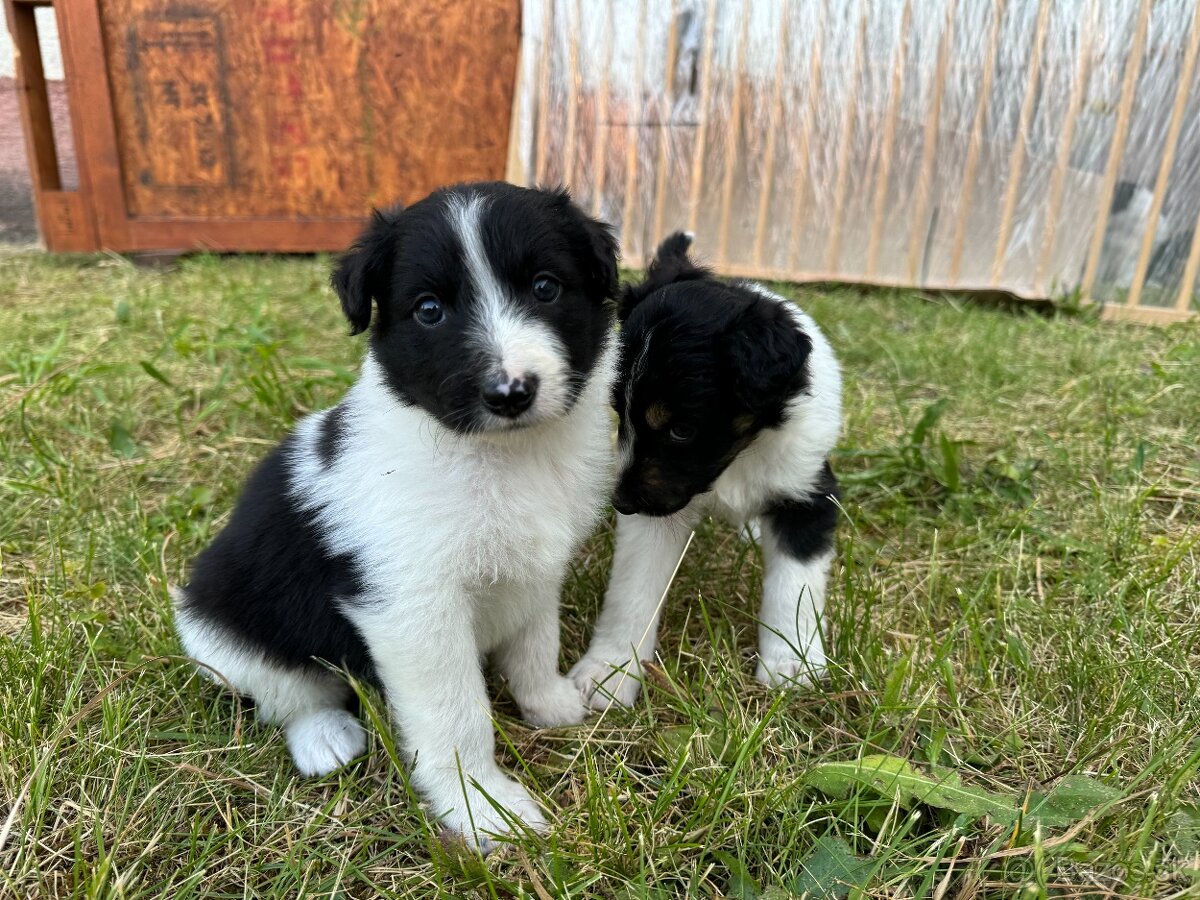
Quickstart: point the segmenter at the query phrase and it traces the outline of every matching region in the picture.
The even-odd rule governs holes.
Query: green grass
[[[280,737],[178,660],[165,589],[225,521],[246,471],[300,414],[333,402],[350,382],[363,342],[347,338],[320,259],[190,258],[174,273],[139,271],[116,259],[0,255],[0,806],[12,827],[0,836],[0,896],[351,896],[608,897],[844,895],[839,879],[884,897],[1200,896],[1200,547],[1200,326],[1150,329],[960,305],[907,293],[793,292],[828,332],[846,368],[846,430],[836,461],[847,492],[828,613],[834,674],[825,687],[771,694],[751,679],[760,556],[722,525],[702,528],[669,598],[661,661],[636,709],[595,718],[580,728],[533,732],[498,702],[504,760],[549,803],[556,823],[550,836],[480,862],[442,849],[413,802],[376,711],[370,756],[323,780],[297,778]],[[581,655],[607,579],[612,529],[605,527],[582,552],[565,596],[564,665]]]

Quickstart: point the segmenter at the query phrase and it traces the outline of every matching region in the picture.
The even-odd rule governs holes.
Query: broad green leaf
[[[1063,777],[1048,793],[1046,799],[1051,806],[1062,813],[1077,819],[1081,818],[1094,808],[1121,798],[1124,793],[1118,788],[1101,782],[1085,774],[1073,774]]]
[[[108,436],[110,447],[115,454],[125,458],[129,458],[135,455],[137,451],[136,444],[130,431],[118,422],[113,422],[110,427]]]
[[[1049,827],[1064,827],[1075,823],[1097,807],[1120,798],[1123,794],[1120,789],[1103,783],[1085,774],[1073,774],[1062,778],[1049,792],[1032,794],[1028,803],[1025,818]]]
[[[834,797],[845,797],[856,787],[869,789],[905,804],[921,803],[975,817],[990,815],[1012,815],[1017,807],[1015,799],[964,785],[956,772],[942,773],[936,778],[921,773],[905,759],[887,755],[870,755],[858,761],[826,763],[811,769],[807,776],[808,784]]]
[[[1200,849],[1200,806],[1192,805],[1183,805],[1167,818],[1166,827],[1174,843],[1182,853],[1193,857]]]
[[[802,863],[803,872],[792,881],[791,891],[802,898],[813,900],[843,900],[853,888],[864,888],[871,876],[873,867],[871,860],[855,856],[848,844],[841,838],[825,836],[817,839],[815,849]]]

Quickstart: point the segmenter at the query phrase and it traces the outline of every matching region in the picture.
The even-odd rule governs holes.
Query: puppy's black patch
[[[807,387],[811,341],[783,304],[742,283],[719,281],[686,258],[690,238],[679,233],[665,240],[649,269],[646,283],[628,288],[623,299],[622,370],[613,401],[621,420],[621,440],[633,446],[633,458],[623,473],[613,502],[619,511],[667,516],[685,506],[694,495],[707,491],[727,466],[762,430],[783,425],[789,400]]]
[[[284,665],[310,666],[314,657],[339,665],[366,679],[375,680],[374,668],[364,642],[334,601],[353,602],[364,590],[361,571],[352,557],[330,553],[320,537],[312,513],[297,508],[292,493],[289,458],[295,439],[288,438],[268,455],[249,478],[229,523],[194,563],[183,606]]]
[[[840,495],[839,485],[827,460],[812,493],[807,496],[777,500],[771,503],[764,512],[765,524],[785,551],[797,560],[806,561],[826,553],[832,548],[838,515],[837,499]]]
[[[316,447],[317,452],[323,466],[327,468],[333,465],[335,459],[346,428],[346,408],[340,404],[328,410],[321,424],[320,434]]]

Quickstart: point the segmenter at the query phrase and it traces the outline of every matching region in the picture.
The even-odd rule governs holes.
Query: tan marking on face
[[[755,420],[754,415],[743,415],[736,417],[733,421],[733,427],[736,433],[740,435],[744,435],[753,427]]]
[[[646,409],[645,418],[647,423],[653,430],[660,430],[670,421],[671,415],[669,410],[661,404],[657,403],[651,405]]]
[[[652,464],[646,466],[642,473],[642,482],[645,487],[650,488],[657,488],[663,486],[664,480],[661,471],[658,466]]]

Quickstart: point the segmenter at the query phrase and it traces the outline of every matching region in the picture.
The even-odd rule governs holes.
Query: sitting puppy
[[[565,194],[487,182],[442,189],[407,209],[377,214],[331,278],[354,334],[372,328],[359,379],[337,406],[305,418],[252,474],[228,525],[195,562],[188,586],[176,594],[178,634],[186,651],[217,681],[253,698],[261,720],[282,726],[294,762],[304,775],[325,774],[365,752],[365,732],[348,708],[351,691],[328,666],[340,666],[380,687],[396,724],[414,784],[446,828],[490,850],[489,834],[508,832],[520,823],[542,830],[546,819],[528,791],[498,768],[481,655],[491,652],[525,719],[538,727],[578,723],[587,711],[579,691],[559,670],[559,594],[569,562],[610,498],[613,474],[609,403],[617,364],[611,302],[617,289],[616,245],[607,227],[585,216]]]
[[[765,562],[757,679],[771,685],[818,679],[826,669],[820,628],[837,514],[837,484],[827,460],[840,428],[840,373],[833,351],[812,320],[791,303],[754,283],[718,281],[687,258],[692,236],[679,233],[662,242],[643,282],[626,288],[618,313],[623,324],[621,378],[613,401],[619,415],[620,477],[613,504],[619,513],[612,577],[589,650],[570,673],[596,710],[614,701],[629,706],[637,697],[638,662],[653,658],[662,597],[694,525],[709,513],[761,534]]]

